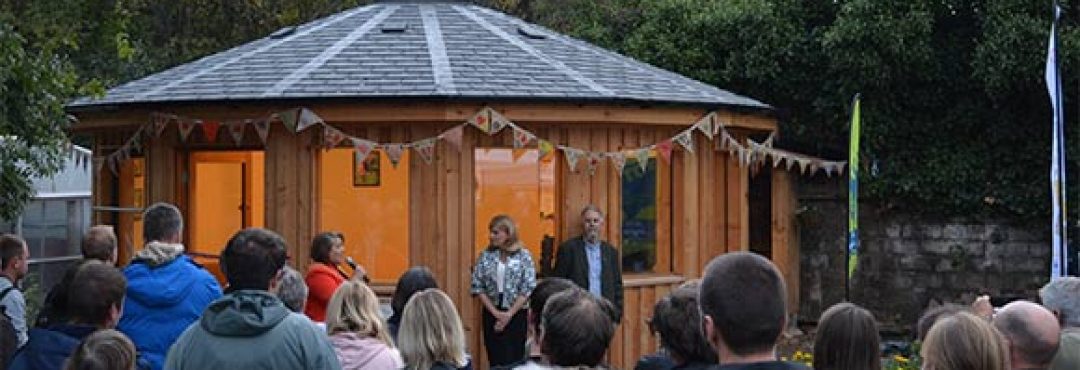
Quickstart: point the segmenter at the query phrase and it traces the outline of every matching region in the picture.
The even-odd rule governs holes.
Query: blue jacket
[[[221,288],[211,274],[193,262],[189,257],[182,255],[172,261],[155,267],[143,262],[133,262],[123,271],[128,283],[123,315],[117,328],[132,340],[141,354],[145,356],[154,370],[163,369],[165,357],[170,347],[187,327],[198,320],[207,306],[222,295]]]
[[[98,329],[92,326],[59,324],[51,326],[47,329],[41,328],[34,328],[29,331],[29,339],[26,345],[18,351],[13,359],[9,370],[60,370],[64,368],[65,361],[70,357],[83,339]],[[140,356],[137,360],[137,368],[141,370],[149,368],[149,364]]]

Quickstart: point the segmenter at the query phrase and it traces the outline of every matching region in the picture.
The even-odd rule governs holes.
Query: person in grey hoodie
[[[231,238],[221,255],[221,265],[228,284],[225,295],[209,305],[199,320],[186,329],[169,351],[165,363],[165,369],[185,370],[206,369],[341,369],[340,364],[327,336],[303,315],[293,312],[274,294],[278,289],[286,259],[286,242],[274,232],[258,228],[249,228],[240,231]]]

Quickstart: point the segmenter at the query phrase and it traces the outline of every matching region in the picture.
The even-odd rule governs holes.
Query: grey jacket
[[[265,291],[242,290],[227,294],[210,304],[198,322],[188,327],[171,348],[165,361],[165,369],[242,369],[246,370],[265,369],[342,369],[326,334],[320,330],[305,316],[292,312],[275,296]]]

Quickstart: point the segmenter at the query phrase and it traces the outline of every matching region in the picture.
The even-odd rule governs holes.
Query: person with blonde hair
[[[136,370],[137,359],[136,350],[132,341],[122,333],[113,329],[106,329],[97,331],[88,336],[80,343],[66,363],[65,370]]]
[[[326,314],[326,326],[328,335],[343,369],[399,369],[404,365],[399,354],[395,349],[387,326],[379,315],[378,299],[374,292],[364,283],[356,281],[347,281],[338,288],[329,301]]]
[[[435,369],[440,370],[471,369],[471,362],[465,348],[464,330],[458,313],[453,303],[445,293],[437,289],[427,289],[416,294],[409,300],[405,307],[399,332],[398,341],[405,364],[405,368],[411,370],[424,370]]]
[[[921,355],[923,359],[923,369],[930,370],[1009,370],[1009,355],[1005,337],[988,321],[968,312],[960,312],[953,315],[939,319],[928,332],[921,348]]]
[[[478,297],[483,307],[483,328],[484,344],[488,354],[490,366],[501,366],[517,362],[526,357],[525,346],[528,329],[527,325],[526,310],[529,296],[536,286],[535,269],[532,257],[518,237],[517,229],[512,219],[504,214],[493,217],[489,224],[489,245],[479,256],[473,270],[470,291],[473,296]]]

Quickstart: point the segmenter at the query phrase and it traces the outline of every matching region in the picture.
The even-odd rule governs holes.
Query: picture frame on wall
[[[381,180],[381,152],[377,151],[372,151],[360,163],[355,155],[353,158],[353,181],[354,187],[375,187],[380,186]]]

